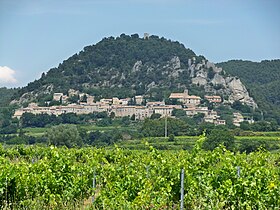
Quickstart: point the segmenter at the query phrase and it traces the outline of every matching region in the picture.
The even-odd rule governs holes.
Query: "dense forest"
[[[227,72],[231,74],[239,77],[249,90],[250,93],[257,102],[261,110],[263,110],[266,119],[271,118],[277,119],[279,124],[280,120],[280,73],[280,59],[276,60],[270,60],[272,61],[265,60],[261,62],[256,62],[237,60],[233,60],[217,64],[219,66],[223,68]]]

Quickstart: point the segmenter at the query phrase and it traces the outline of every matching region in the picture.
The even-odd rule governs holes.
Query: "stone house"
[[[205,99],[212,103],[221,103],[222,102],[222,98],[219,96],[215,95],[213,96],[205,95]]]
[[[165,104],[165,102],[163,101],[156,101],[154,102],[147,102],[146,105],[148,107],[160,106],[164,106]]]
[[[56,101],[60,101],[62,99],[63,93],[54,93],[53,96],[53,100]]]
[[[244,121],[244,118],[242,114],[238,112],[234,112],[236,113],[233,113],[233,124],[238,127],[240,127],[240,123]]]
[[[135,102],[137,105],[141,105],[143,102],[143,96],[141,95],[137,95],[139,96],[135,96]]]
[[[143,119],[151,117],[152,113],[153,115],[153,110],[147,107],[143,106],[136,106],[135,109],[135,120],[145,120]]]
[[[184,105],[189,106],[198,106],[200,104],[201,100],[201,98],[199,96],[191,95],[188,94],[188,90],[187,89],[182,93],[171,93],[171,96],[170,94],[169,99],[176,99],[184,104]]]
[[[137,112],[135,110],[136,106],[128,106],[118,105],[116,106],[112,106],[111,108],[111,112],[114,112],[116,117],[121,117],[130,116],[130,117]]]
[[[166,116],[170,116],[172,115],[172,111],[175,109],[179,109],[183,108],[179,105],[167,105],[165,106],[156,106],[152,108],[153,112],[157,114],[159,114],[163,117]]]
[[[189,108],[185,108],[182,110],[186,111],[186,115],[189,116],[193,116],[199,113],[202,113],[206,116],[207,115],[209,110],[208,111],[208,107],[187,107]]]

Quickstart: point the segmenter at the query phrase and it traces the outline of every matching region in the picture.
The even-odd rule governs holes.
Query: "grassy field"
[[[159,137],[153,137],[145,138],[141,140],[130,140],[118,142],[117,145],[120,147],[128,149],[146,149],[145,144],[143,143],[147,142],[152,146],[158,149],[164,149],[162,150],[169,149],[173,150],[188,149],[186,150],[192,149],[195,144],[196,140],[200,139],[199,138],[198,136],[176,136],[174,141],[170,142],[169,138]],[[275,132],[275,136],[271,135],[274,133],[270,132],[269,131],[269,135],[265,135],[265,132],[262,133],[258,132],[259,136],[235,136],[235,142],[237,146],[239,146],[243,143],[245,142],[249,143],[250,142],[257,143],[261,144],[266,143],[269,148],[271,148],[272,151],[277,152],[280,150],[276,148],[280,146],[280,136],[278,136],[279,132]]]
[[[280,136],[236,136],[235,138],[238,140],[261,140],[268,141],[266,140],[275,141],[280,141]]]
[[[135,131],[136,129],[136,127],[134,126],[122,127],[124,126],[109,126],[103,127],[89,124],[87,125],[78,125],[79,128],[83,129],[87,132],[97,131],[98,130],[102,132],[108,131],[121,130],[126,130]],[[23,131],[24,131],[26,135],[37,137],[43,136],[47,131],[47,130],[51,128],[47,127],[43,127],[45,128],[24,128]]]
[[[147,149],[144,143],[147,142],[152,146],[158,149],[167,150],[181,150],[179,149],[189,150],[193,147],[196,141],[200,137],[196,136],[176,136],[174,141],[170,142],[168,138],[160,137],[150,137],[141,139],[127,140],[121,141],[117,143],[118,146],[124,148],[128,149],[137,150]],[[262,145],[264,141],[271,148],[275,148],[280,147],[280,132],[255,132],[249,131],[243,136],[235,136],[235,144],[240,145],[245,142],[258,142]],[[112,126],[102,127],[94,125],[79,125],[79,127],[87,132],[97,131],[98,130],[102,132],[118,130],[125,130],[136,131],[137,129],[133,125],[128,127],[116,126]],[[23,130],[26,134],[31,136],[38,137],[42,136],[46,133],[49,128],[24,128]],[[275,149],[276,153],[280,149]]]

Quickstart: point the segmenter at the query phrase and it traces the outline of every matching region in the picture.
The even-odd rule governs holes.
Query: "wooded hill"
[[[280,59],[275,60],[265,60],[260,62],[256,62],[237,60],[233,60],[217,64],[219,66],[232,75],[238,76],[241,80],[246,86],[251,94],[258,104],[260,109],[264,111],[265,118],[267,119],[272,118],[277,119],[278,123],[280,123]]]
[[[280,60],[265,61],[259,62],[241,61],[235,60],[217,64],[224,69],[220,73],[214,72],[212,67],[208,67],[202,62],[207,62],[206,58],[202,56],[198,56],[190,49],[186,48],[183,44],[153,35],[146,39],[140,38],[138,34],[128,35],[122,34],[118,37],[109,37],[103,39],[95,45],[87,46],[83,50],[64,61],[55,68],[50,69],[47,73],[43,73],[40,79],[30,83],[13,94],[12,99],[26,98],[26,101],[30,101],[42,102],[51,100],[53,92],[62,92],[66,94],[69,89],[73,89],[96,96],[97,101],[99,98],[116,97],[123,98],[138,95],[145,95],[152,100],[162,100],[168,97],[171,92],[181,92],[188,87],[190,94],[202,96],[209,90],[213,94],[217,94],[226,97],[227,90],[220,90],[221,85],[213,84],[213,79],[219,80],[231,76],[230,79],[236,76],[244,83],[262,111],[266,119],[272,118],[276,119],[280,124],[280,94],[279,90],[280,85],[279,81],[280,77]],[[193,83],[193,78],[201,78],[202,75],[207,84],[205,86]],[[193,68],[190,67],[189,59],[192,59]]]
[[[172,65],[170,62],[174,56],[178,56],[181,60],[180,67],[186,69],[189,58],[196,57],[196,62],[199,62],[203,57],[196,56],[192,50],[185,48],[183,44],[155,36],[151,36],[147,39],[141,38],[136,34],[130,36],[123,34],[116,38],[113,37],[105,38],[95,45],[87,46],[83,50],[64,61],[56,68],[51,69],[38,80],[30,83],[25,87],[20,90],[14,98],[17,98],[23,94],[29,92],[42,90],[45,94],[49,90],[57,92],[62,92],[66,93],[69,89],[73,89],[102,97],[110,97],[114,96],[121,97],[129,97],[140,94],[151,93],[157,98],[164,98],[161,94],[165,91],[159,91],[158,89],[164,90],[177,89],[180,83],[188,84],[189,75],[184,72],[175,80],[167,74],[162,74],[162,69],[166,69],[168,64]],[[170,67],[169,71],[173,70]]]

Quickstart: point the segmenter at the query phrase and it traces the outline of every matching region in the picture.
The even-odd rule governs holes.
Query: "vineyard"
[[[203,151],[200,146],[203,136],[197,143],[192,151],[159,151],[146,143],[147,150],[142,151],[121,149],[116,146],[112,149],[98,148],[91,148],[73,149],[50,147],[38,147],[34,146],[24,147],[20,146],[7,149],[0,146],[0,209],[129,209],[180,209],[180,172],[183,168],[185,172],[184,185],[184,209],[280,209],[280,154],[273,154],[261,150],[249,154],[228,152],[224,147],[218,147],[213,152]]]

